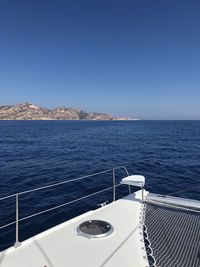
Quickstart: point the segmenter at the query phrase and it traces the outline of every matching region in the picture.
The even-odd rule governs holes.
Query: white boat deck
[[[50,229],[23,242],[20,247],[16,248],[13,247],[0,253],[0,267],[6,267],[87,267],[142,267],[149,266],[146,256],[146,251],[145,251],[142,231],[140,227],[141,211],[143,207],[141,199],[141,191],[139,191],[127,197],[116,201],[108,205],[93,211],[91,211]],[[87,220],[104,220],[108,222],[113,226],[114,230],[112,234],[106,237],[89,239],[85,237],[78,235],[75,230],[78,225]],[[148,193],[145,190],[145,195]]]

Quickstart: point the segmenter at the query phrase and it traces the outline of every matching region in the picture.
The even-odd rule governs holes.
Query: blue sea
[[[0,197],[54,183],[98,172],[122,165],[126,167],[131,174],[140,174],[146,177],[146,189],[152,192],[178,196],[200,200],[200,121],[0,121]],[[103,189],[112,185],[112,172],[92,177],[79,181],[19,196],[19,217],[22,218],[77,198]],[[19,223],[19,237],[21,241],[73,217],[92,209],[96,209],[98,204],[108,200],[112,202],[112,190],[64,207],[35,217]],[[15,198],[0,201],[0,226],[15,220]],[[13,245],[15,241],[15,224],[0,230],[0,251]],[[125,185],[117,188],[117,198],[124,196],[128,193]],[[125,176],[125,172],[120,168],[116,173],[117,184]]]

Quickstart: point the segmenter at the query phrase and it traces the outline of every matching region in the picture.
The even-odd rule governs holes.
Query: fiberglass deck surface
[[[140,214],[142,208],[141,197],[141,190],[136,193],[112,203],[95,211],[91,211],[64,223],[46,231],[22,243],[20,247],[16,248],[11,248],[0,253],[0,267],[67,267],[65,266],[74,267],[134,267],[132,266],[143,267],[148,266],[146,259],[146,253],[144,248],[143,237],[139,226]],[[110,223],[114,229],[113,233],[107,237],[92,239],[77,235],[75,230],[77,226],[86,220],[104,220]]]

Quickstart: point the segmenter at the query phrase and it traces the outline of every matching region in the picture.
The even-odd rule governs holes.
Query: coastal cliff
[[[28,103],[23,104],[0,106],[0,120],[129,120],[129,118],[120,118],[114,117],[110,115],[102,113],[94,113],[96,112],[89,113],[84,111],[80,109],[65,107],[58,107],[54,109],[49,109]]]

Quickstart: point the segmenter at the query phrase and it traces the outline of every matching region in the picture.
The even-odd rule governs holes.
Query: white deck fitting
[[[141,212],[143,205],[141,201],[141,190],[127,197],[116,201],[104,207],[84,214],[39,234],[23,242],[19,248],[11,248],[0,253],[0,267],[46,267],[107,267],[144,267],[149,266],[146,256],[146,252],[144,246],[142,231],[139,227]],[[75,229],[78,225],[86,220],[96,220],[104,220],[110,223],[114,227],[114,231],[110,236],[102,238],[90,239],[77,235]],[[146,190],[145,195],[147,194]]]
[[[134,186],[138,187],[143,188],[145,184],[145,177],[140,175],[130,175],[132,176],[128,176],[124,178],[121,180],[121,184],[125,184]]]

